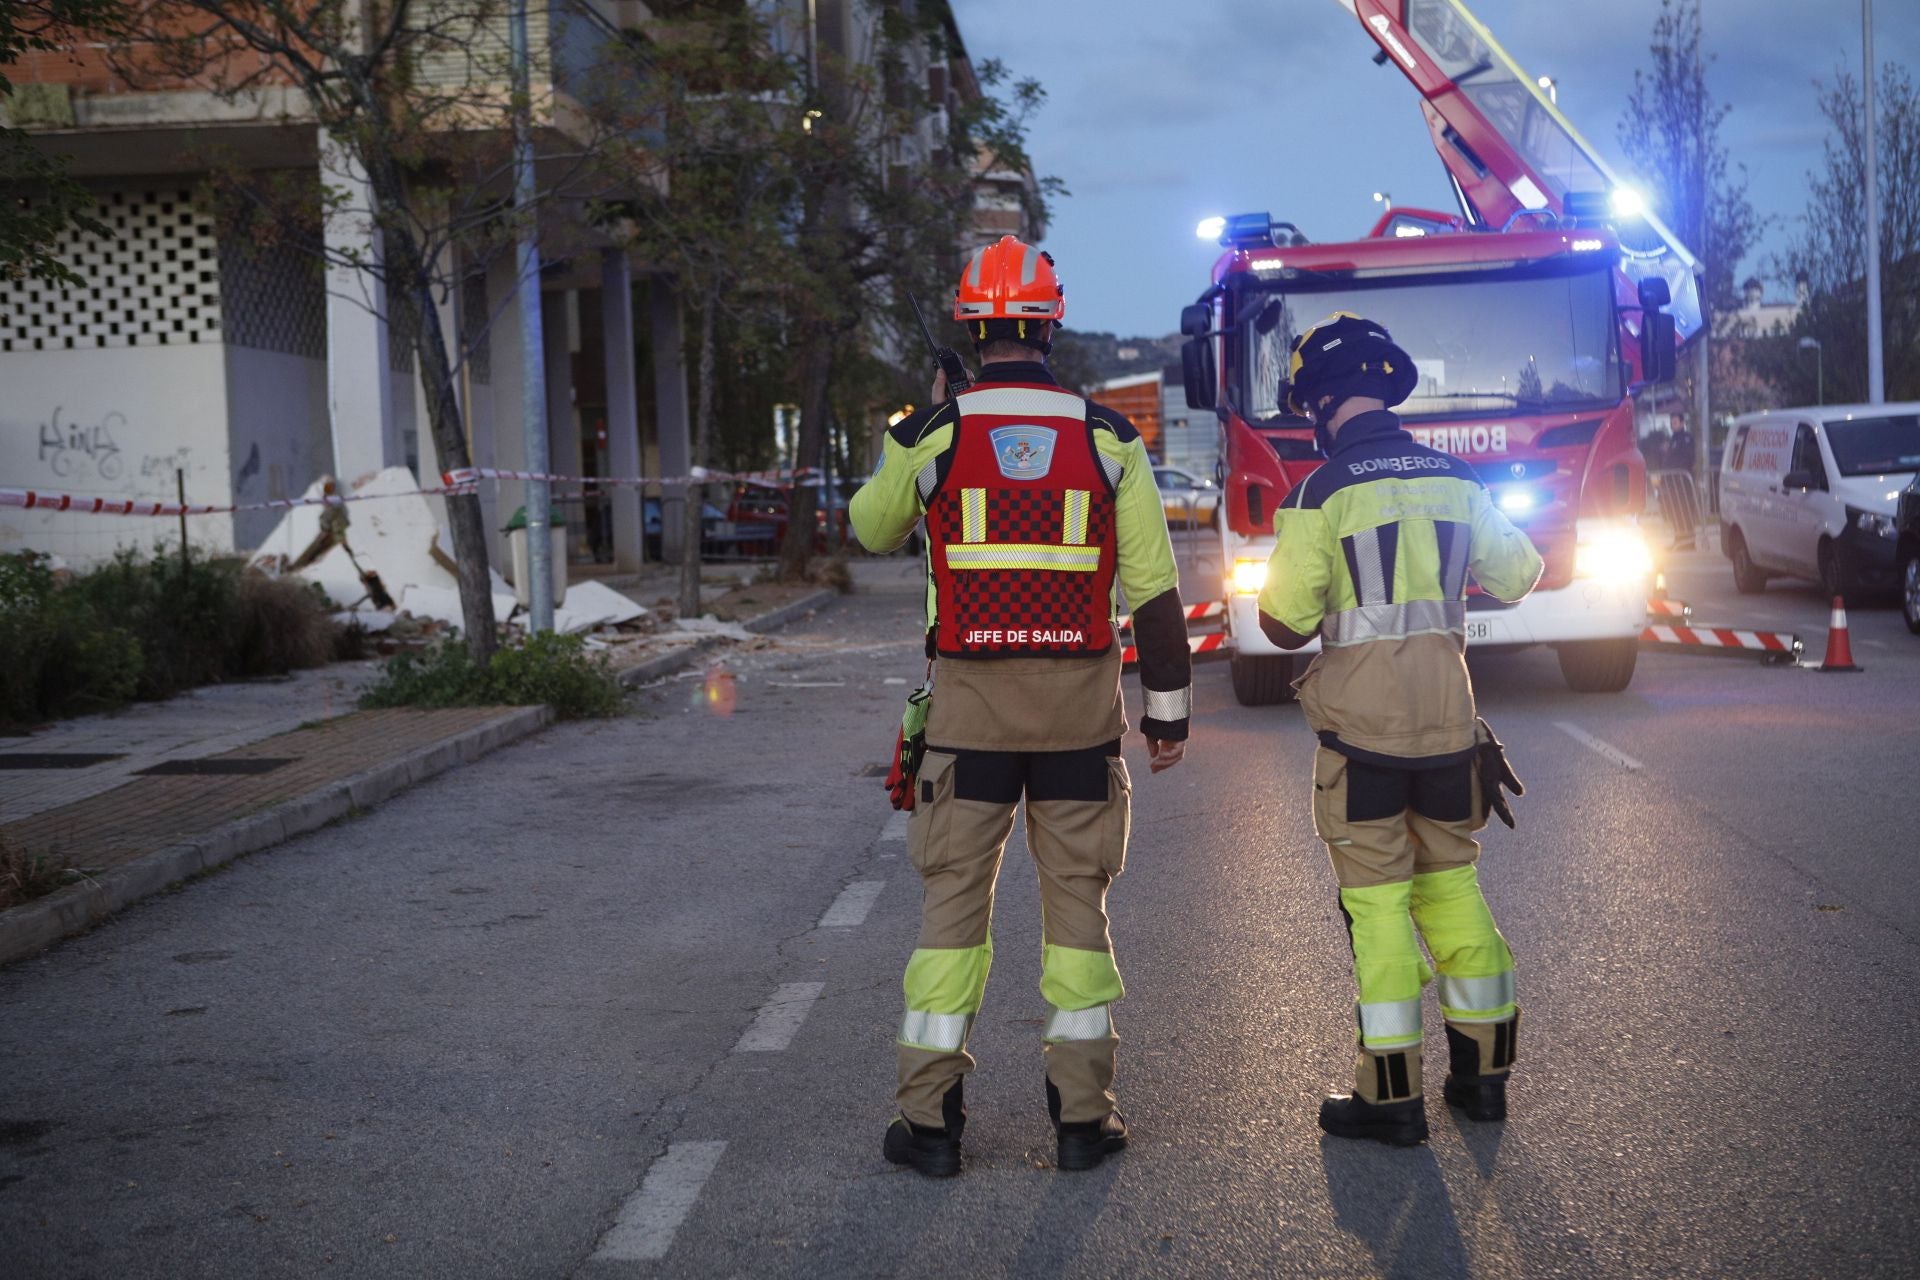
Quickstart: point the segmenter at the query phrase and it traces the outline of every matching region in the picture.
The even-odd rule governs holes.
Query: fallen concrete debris
[[[587,580],[570,584],[563,604],[554,613],[554,628],[565,635],[603,627],[650,619],[653,613],[642,605],[597,581]]]

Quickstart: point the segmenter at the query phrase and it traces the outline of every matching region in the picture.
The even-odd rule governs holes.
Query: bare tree
[[[1818,376],[1813,359],[1798,347],[1798,338],[1810,336],[1818,340],[1828,402],[1860,401],[1866,399],[1865,224],[1862,85],[1849,71],[1841,70],[1828,82],[1816,82],[1819,110],[1829,124],[1822,169],[1807,174],[1808,202],[1793,242],[1772,264],[1773,273],[1787,280],[1805,279],[1810,295],[1791,335],[1766,353],[1768,373],[1790,390],[1794,403],[1810,403]],[[1886,388],[1890,400],[1920,398],[1920,95],[1907,69],[1889,62],[1882,68],[1876,88],[1882,294],[1882,317]]]
[[[134,11],[116,46],[116,65],[132,83],[192,84],[233,100],[274,88],[296,89],[305,112],[343,161],[316,183],[271,182],[233,166],[217,171],[215,184],[224,201],[330,266],[353,268],[382,283],[386,315],[417,356],[433,442],[443,469],[470,466],[467,434],[454,383],[462,359],[442,323],[442,305],[459,285],[463,259],[484,258],[512,240],[520,227],[511,206],[509,111],[522,106],[540,123],[542,202],[589,198],[599,143],[577,99],[611,90],[591,64],[594,50],[612,47],[614,34],[565,26],[590,20],[585,10],[554,5],[543,52],[552,74],[534,87],[531,101],[515,99],[508,57],[507,9],[501,0],[154,0]],[[486,661],[496,647],[486,538],[479,496],[467,492],[447,497],[467,645],[476,660]],[[345,218],[363,223],[365,248],[328,241],[324,227]]]

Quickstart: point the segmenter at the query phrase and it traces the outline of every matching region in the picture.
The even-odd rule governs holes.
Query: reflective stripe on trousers
[[[1113,1035],[1111,1005],[1103,1005],[1072,1011],[1051,1007],[1043,1033],[1043,1040],[1054,1042],[1107,1039]]]
[[[1369,1050],[1386,1051],[1421,1043],[1423,1030],[1421,1000],[1417,997],[1412,1000],[1359,1004],[1358,1009],[1362,1043]]]
[[[972,1014],[939,1014],[909,1009],[904,1013],[898,1037],[899,1043],[930,1050],[949,1052],[957,1052],[965,1048],[973,1018]]]
[[[1332,613],[1322,623],[1323,644],[1334,647],[1420,634],[1456,632],[1464,636],[1466,608],[1462,601],[1415,600],[1399,603],[1366,605]]]
[[[1510,970],[1493,976],[1467,978],[1439,976],[1439,995],[1443,1014],[1449,1021],[1465,1023],[1505,1021],[1514,1015],[1516,993],[1514,973]]]

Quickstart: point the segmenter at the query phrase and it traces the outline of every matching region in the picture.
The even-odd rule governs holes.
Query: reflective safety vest
[[[1113,589],[1116,569],[1115,492],[1122,467],[1098,454],[1083,398],[1056,388],[1022,384],[987,384],[960,394],[951,462],[944,477],[922,476],[936,612],[935,651],[946,657],[1083,656],[1106,652],[1112,644]]]

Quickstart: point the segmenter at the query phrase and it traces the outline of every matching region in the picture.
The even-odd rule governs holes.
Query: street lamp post
[[[1798,349],[1803,350],[1813,349],[1816,353],[1816,404],[1824,406],[1823,373],[1823,351],[1821,341],[1811,336],[1802,336],[1798,342]]]
[[[1550,103],[1557,105],[1557,81],[1549,76],[1541,75],[1537,80],[1537,85],[1547,93]]]
[[[1391,193],[1386,191],[1376,191],[1372,193],[1372,200],[1383,204],[1387,213],[1391,213],[1393,205],[1392,204]]]

